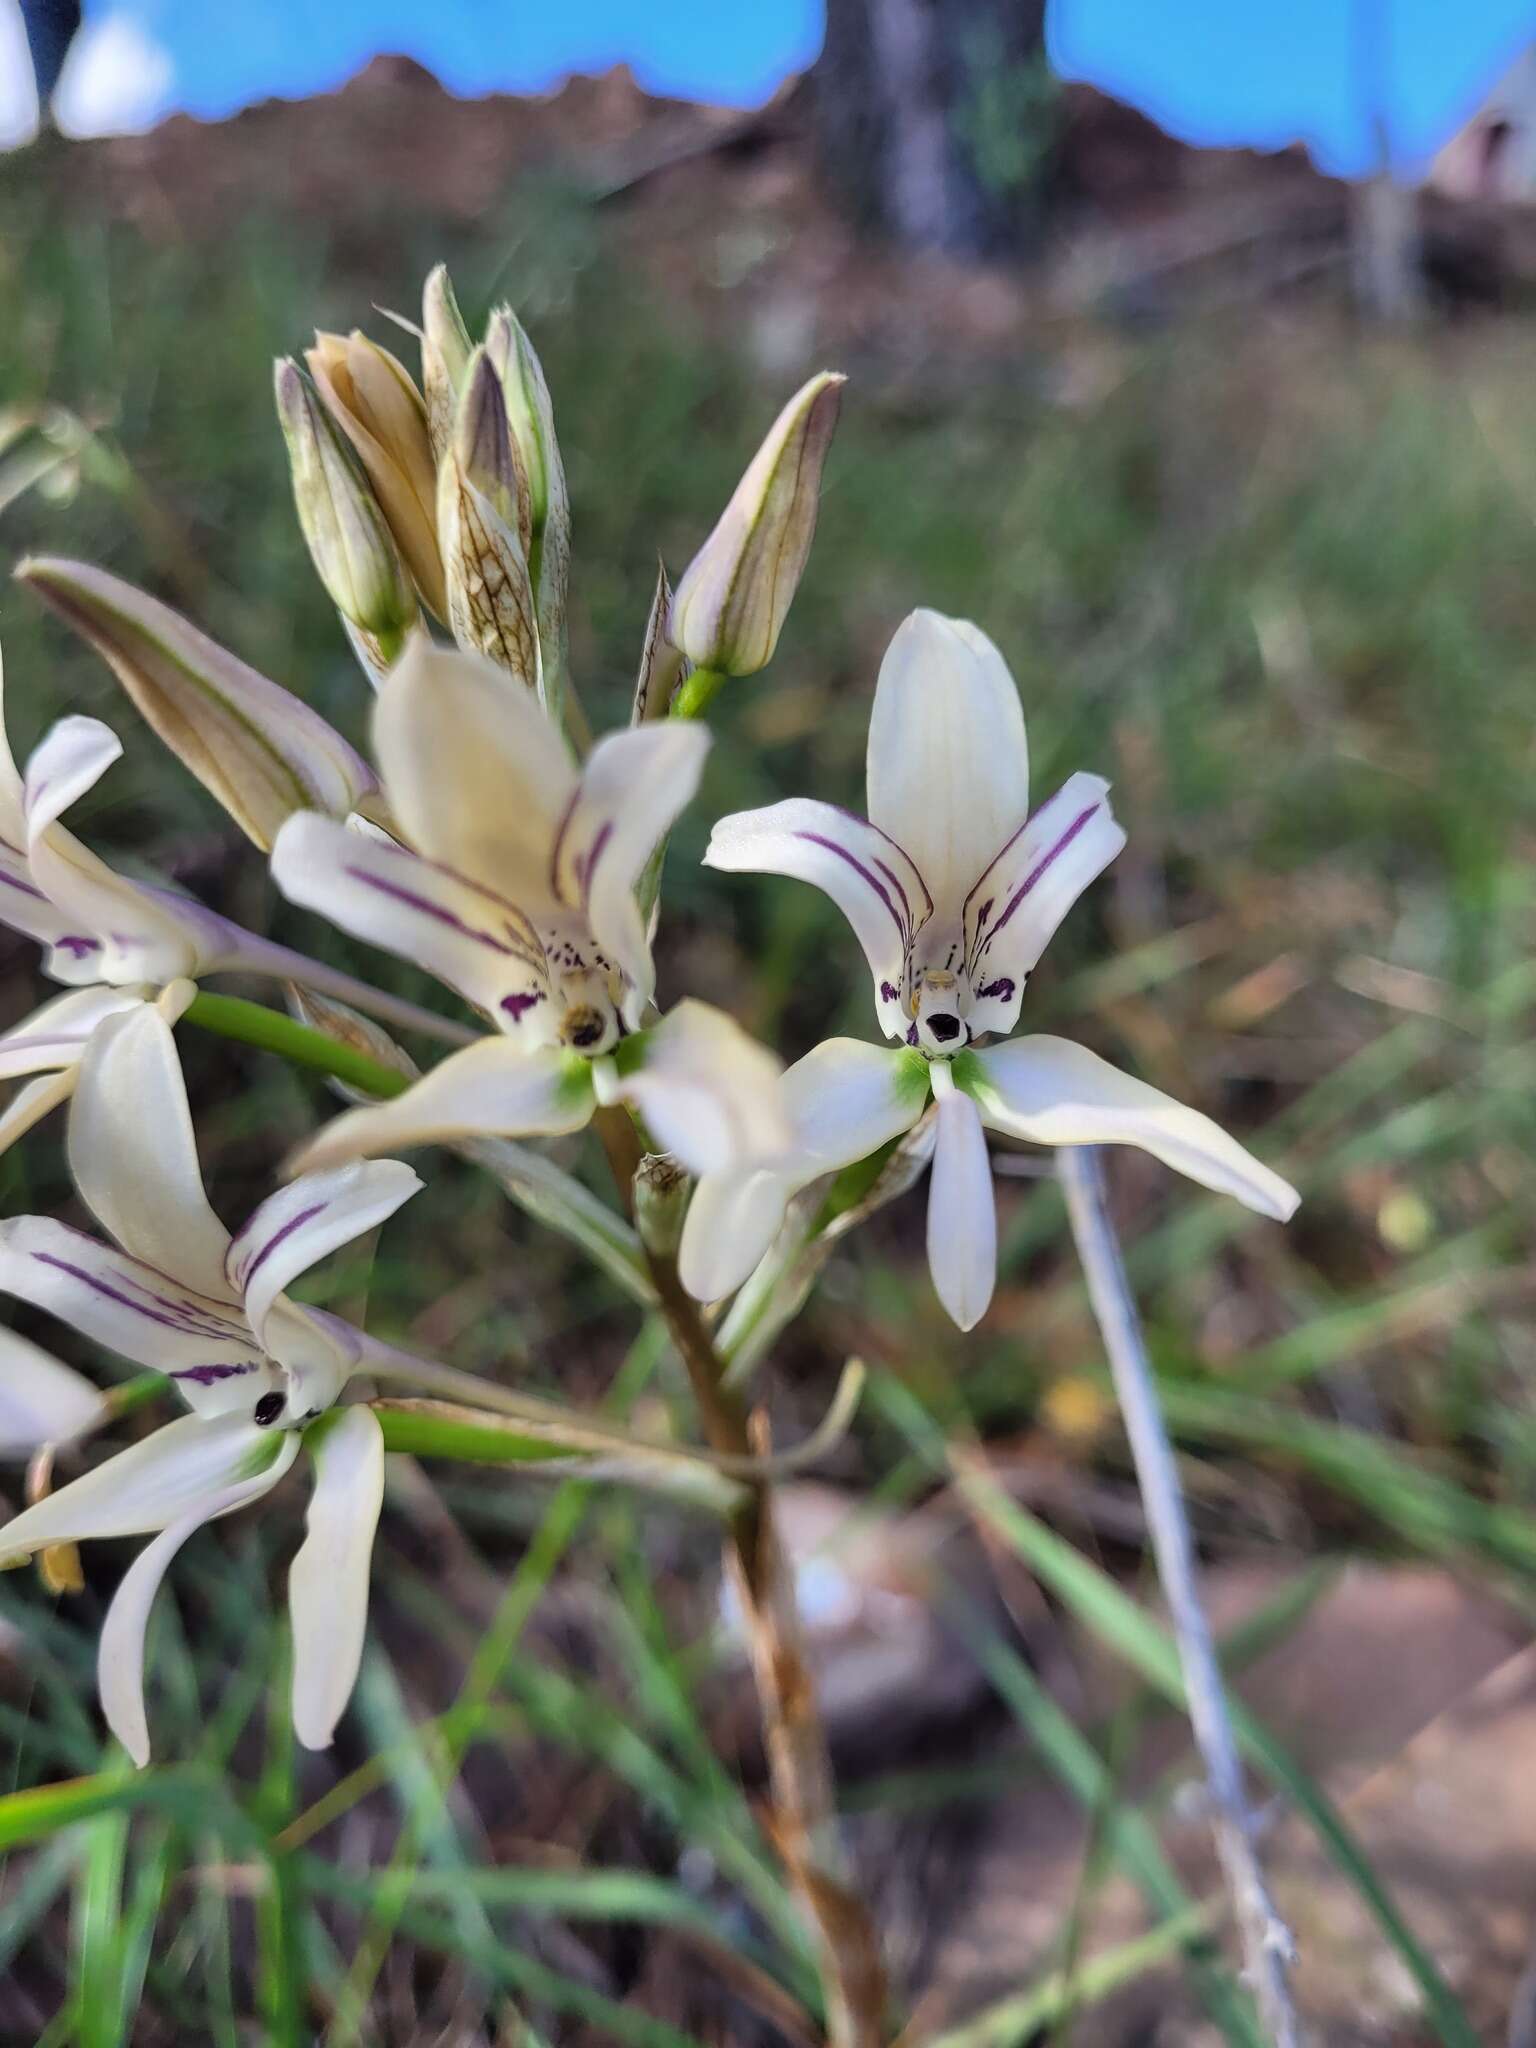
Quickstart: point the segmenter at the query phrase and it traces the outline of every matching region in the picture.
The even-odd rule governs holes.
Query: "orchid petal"
[[[530,1046],[546,1043],[556,1030],[544,947],[524,911],[484,886],[390,842],[307,812],[289,820],[279,833],[270,861],[274,878],[288,898],[320,912],[344,930],[422,966]]]
[[[811,1181],[864,1158],[911,1127],[921,1114],[929,1091],[927,1063],[918,1056],[846,1038],[826,1041],[785,1071],[780,1094],[791,1125],[791,1141],[782,1163],[709,1173],[699,1181],[685,1221],[678,1262],[685,1287],[700,1300],[716,1300],[740,1286],[767,1251],[780,1226],[790,1198]]]
[[[863,950],[873,978],[881,1026],[890,1036],[904,1039],[911,1019],[903,1004],[906,963],[915,937],[928,920],[934,904],[922,875],[904,849],[880,829],[832,805],[805,799],[788,799],[761,809],[737,813],[717,822],[703,862],[723,871],[771,873],[809,881],[826,893],[847,918]]]
[[[87,1379],[14,1331],[0,1329],[0,1458],[28,1457],[43,1444],[65,1441],[98,1419],[102,1412],[103,1396]]]
[[[1153,1154],[1171,1168],[1218,1192],[1229,1194],[1261,1213],[1284,1221],[1300,1202],[1297,1192],[1208,1118],[1118,1069],[1081,1045],[1044,1035],[1021,1037],[956,1061],[956,1080],[973,1097],[986,1124],[994,1130],[1048,1146],[1080,1144],[1130,1144]]]
[[[96,1026],[106,1018],[135,1007],[151,998],[153,991],[148,985],[120,988],[97,983],[54,998],[0,1037],[0,1078],[12,1078],[42,1072],[52,1072],[76,1065]]]
[[[549,1048],[526,1052],[503,1038],[486,1038],[446,1058],[394,1100],[349,1111],[330,1123],[302,1148],[293,1165],[301,1172],[317,1172],[356,1158],[479,1136],[561,1135],[581,1128],[590,1120],[594,1104],[589,1063],[578,1056]]]
[[[262,1203],[229,1243],[224,1267],[228,1284],[243,1299],[246,1314],[258,1341],[269,1352],[276,1351],[265,1326],[274,1302],[290,1282],[329,1254],[387,1219],[423,1185],[417,1173],[397,1160],[350,1163],[327,1173],[302,1175]]]
[[[46,972],[65,981],[160,982],[204,969],[202,941],[209,914],[193,904],[181,915],[176,897],[148,889],[118,874],[57,821],[121,755],[121,744],[109,728],[95,719],[73,716],[56,722],[28,760],[23,792],[29,875],[64,921],[65,929],[54,937]]]
[[[223,1273],[229,1234],[209,1206],[201,1178],[187,1093],[170,1026],[152,1005],[141,1004],[101,1022],[81,1058],[68,1129],[68,1158],[78,1191],[98,1221],[125,1252],[201,1295],[234,1303]],[[153,1133],[153,1153],[146,1157],[145,1132]]]
[[[19,566],[17,579],[32,588],[103,656],[151,726],[259,847],[269,848],[283,820],[296,810],[315,809],[340,818],[376,783],[368,766],[316,711],[219,646],[171,609],[108,573],[84,564],[40,557]]]
[[[384,1440],[378,1420],[366,1405],[339,1410],[329,1423],[309,1434],[316,1468],[315,1487],[307,1513],[307,1534],[290,1567],[289,1595],[294,1647],[292,1706],[294,1728],[301,1743],[313,1750],[327,1749],[356,1682],[365,1640],[372,1550],[384,1492]]]
[[[0,1154],[25,1135],[51,1111],[69,1099],[75,1087],[76,1069],[71,1067],[31,1082],[16,1091],[0,1114]]]
[[[951,1086],[935,1085],[937,1138],[930,1178],[927,1226],[927,1254],[936,1291],[947,1313],[963,1332],[972,1328],[985,1313],[995,1288],[997,1253],[996,1209],[988,1147],[975,1103]]]
[[[1016,1025],[1025,981],[1071,906],[1124,846],[1126,835],[1113,817],[1108,800],[1108,784],[1098,776],[1077,772],[1016,832],[969,891],[964,908],[965,964],[973,992],[968,1021],[973,1035],[1010,1032]]]
[[[199,1500],[141,1551],[122,1578],[107,1611],[98,1644],[97,1667],[98,1691],[107,1726],[140,1769],[148,1766],[151,1753],[143,1691],[145,1639],[151,1610],[170,1563],[188,1538],[207,1523],[267,1493],[282,1474],[275,1467],[254,1480],[215,1492]]]
[[[273,1378],[241,1314],[225,1300],[211,1298],[184,1287],[164,1273],[52,1219],[33,1216],[0,1222],[0,1290],[50,1313],[85,1336],[134,1363],[168,1374],[200,1417],[250,1409]]]
[[[1022,708],[1015,684],[999,651],[975,625],[919,609],[900,625],[882,663],[870,721],[867,758],[868,813],[872,823],[903,845],[931,889],[941,919],[958,921],[963,900],[977,878],[1023,822],[1028,812],[1028,757]]]
[[[610,735],[598,743],[585,764],[576,796],[560,825],[551,858],[553,880],[563,902],[581,911],[597,945],[626,975],[644,1004],[654,995],[654,970],[645,925],[635,899],[636,885],[651,856],[697,788],[710,742],[708,728],[695,721],[670,720]]]
[[[783,1155],[793,1136],[780,1095],[782,1063],[723,1012],[691,998],[675,1006],[656,1028],[624,1043],[620,1092],[645,1120],[659,1148],[674,1153],[690,1172],[699,1175],[750,1162],[763,1163]]]
[[[263,1430],[242,1414],[212,1418],[181,1416],[40,1501],[0,1528],[0,1562],[17,1563],[39,1550],[58,1543],[156,1533],[172,1525],[225,1489],[262,1481],[261,1491],[277,1483],[293,1462],[299,1446],[298,1432]]]
[[[381,689],[374,715],[375,746],[389,796],[406,836],[422,854],[536,912],[556,902],[551,856],[560,823],[578,790],[577,772],[563,739],[531,692],[510,688],[504,672],[477,656],[435,648],[423,639],[409,647]]]

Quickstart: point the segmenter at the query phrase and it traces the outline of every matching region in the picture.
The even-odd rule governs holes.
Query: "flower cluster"
[[[1208,1119],[1062,1038],[1015,1034],[1028,979],[1058,924],[1123,846],[1104,780],[1082,772],[1031,811],[1023,707],[1002,655],[975,626],[918,610],[899,627],[880,671],[869,729],[866,817],[800,797],[716,823],[707,864],[813,882],[844,912],[868,964],[883,1044],[835,1037],[786,1069],[727,1015],[691,997],[660,1007],[652,948],[666,838],[700,786],[711,736],[701,716],[723,679],[767,664],[806,559],[842,379],[816,376],[787,404],[675,594],[659,581],[629,726],[583,747],[565,639],[571,514],[547,387],[528,337],[506,308],[472,341],[441,269],[428,280],[420,325],[421,381],[366,336],[320,335],[305,360],[279,363],[275,385],[299,517],[316,568],[375,693],[369,762],[304,705],[153,599],[84,564],[34,559],[18,573],[107,659],[143,715],[263,852],[284,896],[356,938],[430,972],[450,1001],[428,1012],[247,931],[174,891],[117,875],[60,822],[121,751],[100,722],[63,718],[18,772],[0,734],[0,917],[45,948],[44,970],[67,990],[0,1039],[0,1072],[23,1082],[0,1121],[3,1146],[69,1097],[68,1158],[77,1191],[110,1243],[41,1216],[0,1222],[0,1289],[171,1382],[190,1411],[28,1507],[0,1532],[4,1562],[97,1536],[151,1537],[120,1585],[101,1639],[101,1692],[110,1724],[137,1759],[148,1757],[141,1655],[151,1601],[174,1553],[196,1528],[274,1489],[304,1449],[315,1467],[307,1535],[290,1571],[296,1731],[307,1744],[327,1744],[357,1676],[387,1441],[369,1390],[381,1375],[476,1396],[467,1376],[403,1352],[285,1292],[311,1265],[392,1215],[422,1184],[393,1153],[602,1130],[627,1214],[593,1225],[594,1197],[553,1163],[506,1183],[540,1214],[633,1260],[640,1298],[718,1303],[763,1271],[799,1192],[903,1139],[931,1158],[928,1254],[939,1299],[962,1330],[984,1315],[995,1283],[996,1233],[987,1129],[1045,1146],[1127,1143],[1271,1216],[1289,1215],[1294,1192]],[[383,1053],[394,1092],[362,1090],[302,1148],[288,1181],[231,1236],[206,1200],[172,1027],[208,1014],[195,984],[228,971],[277,980],[306,1015]],[[80,1377],[15,1336],[0,1351],[0,1451],[69,1443],[109,1418]],[[528,1424],[579,1451],[594,1435],[549,1403]],[[380,1026],[453,1047],[420,1073]]]

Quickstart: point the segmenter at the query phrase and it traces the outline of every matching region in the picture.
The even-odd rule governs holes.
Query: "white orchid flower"
[[[294,1561],[289,1587],[295,1634],[294,1717],[301,1741],[324,1748],[355,1681],[366,1615],[368,1566],[382,1493],[383,1443],[377,1419],[364,1407],[331,1412],[350,1374],[373,1361],[372,1340],[338,1317],[292,1302],[283,1289],[318,1260],[382,1222],[420,1187],[417,1175],[399,1161],[372,1161],[298,1179],[264,1202],[232,1237],[214,1215],[201,1183],[185,1089],[169,1025],[154,1008],[142,1005],[104,1020],[84,1051],[69,1123],[69,1161],[80,1195],[116,1244],[111,1246],[49,1218],[25,1217],[0,1223],[0,1289],[41,1308],[130,1361],[168,1374],[193,1411],[26,1510],[0,1531],[0,1561],[96,1536],[157,1534],[121,1583],[99,1652],[101,1692],[110,1726],[141,1764],[149,1756],[142,1696],[142,1641],[152,1598],[176,1550],[198,1526],[268,1492],[295,1461],[301,1440],[315,1454],[316,1480],[307,1540]],[[388,1369],[400,1371],[403,1354],[389,1353]],[[60,1406],[56,1387],[42,1390],[53,1408]]]
[[[328,1747],[356,1680],[365,1635],[371,1553],[383,1496],[384,1448],[381,1426],[369,1407],[354,1406],[333,1410],[304,1431],[265,1429],[243,1411],[181,1416],[26,1510],[0,1529],[0,1564],[13,1564],[49,1547],[103,1537],[153,1536],[119,1583],[105,1619],[98,1647],[98,1688],[108,1725],[141,1768],[151,1758],[142,1684],[145,1637],[154,1597],[176,1553],[197,1528],[269,1493],[292,1467],[302,1446],[313,1455],[314,1479],[305,1538],[290,1566],[289,1602],[293,1628],[293,1723],[300,1740],[314,1750]]]
[[[879,1022],[899,1050],[831,1039],[788,1070],[783,1083],[796,1140],[783,1157],[702,1181],[684,1229],[680,1259],[685,1283],[701,1299],[715,1299],[739,1285],[769,1246],[792,1194],[912,1128],[933,1096],[937,1124],[929,1202],[928,1249],[936,1290],[953,1320],[967,1330],[986,1312],[995,1283],[996,1219],[984,1127],[1047,1145],[1135,1144],[1194,1179],[1282,1220],[1296,1207],[1296,1192],[1210,1121],[1071,1042],[1033,1035],[977,1050],[977,1040],[1015,1028],[1026,980],[1067,911],[1125,843],[1102,778],[1079,772],[1031,816],[1026,735],[1018,691],[998,650],[974,625],[918,610],[900,626],[881,668],[868,736],[868,821],[828,804],[796,798],[720,821],[704,859],[718,869],[794,876],[819,885],[846,915],[871,967]]]
[[[236,925],[189,898],[118,875],[60,822],[61,816],[122,754],[121,744],[108,727],[92,718],[70,716],[54,724],[19,773],[7,739],[0,700],[0,921],[45,946],[44,972],[73,991],[47,1004],[0,1038],[0,1080],[45,1076],[19,1091],[0,1118],[0,1151],[71,1093],[80,1055],[101,1019],[157,997],[173,1022],[196,994],[192,982],[219,971],[243,971],[297,980],[411,1024],[432,1025],[432,1019]]]
[[[48,1312],[131,1362],[168,1374],[199,1416],[239,1412],[260,1427],[301,1422],[330,1407],[364,1355],[367,1339],[339,1318],[293,1304],[281,1290],[321,1258],[381,1222],[421,1186],[415,1172],[398,1161],[380,1161],[296,1180],[263,1203],[232,1238],[209,1206],[198,1168],[191,1117],[170,1026],[153,1006],[141,1005],[103,1020],[82,1056],[68,1128],[68,1160],[79,1195],[113,1241],[112,1246],[51,1218],[28,1216],[0,1222],[0,1289]]]
[[[375,745],[390,806],[412,848],[305,813],[285,823],[273,850],[272,871],[283,892],[359,936],[426,967],[494,1022],[496,1034],[450,1056],[395,1101],[341,1116],[300,1157],[310,1167],[387,1148],[480,1135],[552,1135],[582,1128],[598,1105],[629,1102],[692,1172],[774,1153],[788,1137],[777,1100],[778,1063],[723,1015],[696,1001],[680,1005],[654,1030],[636,1030],[654,997],[654,964],[635,888],[654,850],[697,787],[709,736],[696,722],[660,722],[604,737],[579,771],[560,734],[533,700],[482,659],[415,643],[383,684],[375,712]]]

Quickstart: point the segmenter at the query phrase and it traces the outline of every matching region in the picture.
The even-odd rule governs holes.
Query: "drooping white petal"
[[[476,882],[372,834],[355,831],[311,812],[291,818],[279,832],[271,857],[272,876],[289,899],[316,910],[347,931],[427,969],[529,1047],[550,1042],[557,1028],[544,949],[534,926],[521,908]]]
[[[891,1037],[904,1038],[911,1020],[903,1005],[906,961],[915,937],[928,920],[934,904],[917,863],[884,831],[833,805],[806,799],[788,799],[769,807],[730,815],[715,825],[704,864],[730,872],[772,873],[809,881],[826,893],[847,918],[870,965],[881,1026]]]
[[[333,1251],[384,1221],[423,1185],[418,1175],[399,1160],[354,1161],[326,1172],[303,1175],[264,1201],[229,1243],[224,1267],[229,1287],[243,1299],[246,1315],[259,1343],[271,1351],[266,1325],[273,1303],[290,1282]]]
[[[292,1463],[300,1442],[295,1431],[261,1429],[243,1414],[208,1419],[190,1415],[176,1419],[40,1501],[0,1528],[0,1562],[15,1562],[53,1544],[153,1533],[165,1529],[227,1488],[263,1482],[260,1490],[275,1484]]]
[[[424,855],[536,912],[555,901],[551,864],[556,832],[577,790],[577,772],[563,739],[531,692],[510,686],[505,673],[478,656],[433,647],[422,638],[406,651],[381,689],[374,716],[375,747],[390,801],[409,841]]]
[[[788,1200],[811,1181],[864,1158],[911,1127],[922,1112],[929,1089],[927,1063],[917,1056],[843,1037],[824,1042],[785,1071],[781,1095],[791,1126],[791,1140],[784,1158],[771,1165],[722,1170],[702,1177],[690,1204],[679,1250],[679,1268],[685,1287],[700,1300],[715,1300],[739,1287],[767,1251],[781,1224]]]
[[[548,1048],[525,1053],[507,1039],[488,1038],[446,1058],[394,1100],[349,1111],[326,1126],[298,1154],[293,1164],[303,1172],[316,1172],[352,1159],[474,1136],[558,1135],[582,1128],[590,1119],[594,1102],[589,1064],[578,1056]]]
[[[197,1502],[145,1547],[127,1570],[109,1606],[99,1639],[97,1663],[98,1692],[107,1725],[141,1770],[149,1763],[151,1752],[144,1701],[143,1674],[145,1641],[151,1609],[169,1566],[186,1540],[207,1522],[232,1511],[267,1492],[282,1474],[275,1466],[254,1480],[222,1489]]]
[[[943,1307],[961,1330],[969,1331],[985,1313],[995,1288],[997,1252],[996,1212],[988,1147],[975,1104],[953,1086],[941,1065],[936,1065],[934,1091],[938,1106],[936,1143],[930,1178],[926,1247],[935,1288]]]
[[[629,977],[643,1005],[654,995],[654,969],[644,921],[635,900],[635,888],[650,856],[696,791],[711,736],[701,721],[672,720],[613,734],[599,742],[584,765],[577,793],[558,830],[552,856],[554,883],[563,902],[581,911],[597,945]]]
[[[903,846],[931,889],[940,919],[958,921],[961,905],[973,883],[1028,815],[1028,760],[1023,714],[1016,686],[998,649],[975,625],[919,609],[900,625],[882,663],[870,722],[867,759],[868,810],[871,821]]]
[[[175,898],[148,890],[116,873],[58,822],[64,810],[84,794],[122,753],[118,738],[100,721],[76,716],[57,721],[29,758],[23,789],[27,866],[32,883],[45,894],[66,928],[53,937],[46,972],[69,983],[86,980],[159,982],[202,970],[201,928],[195,906],[178,916]]]
[[[1015,833],[971,889],[964,906],[965,961],[973,992],[969,1022],[973,1035],[1010,1032],[1017,1021],[1024,983],[1071,906],[1123,848],[1126,834],[1111,815],[1107,783],[1098,776],[1077,772]]]
[[[125,1359],[170,1375],[190,1405],[205,1417],[233,1410],[246,1414],[271,1381],[271,1374],[239,1309],[184,1287],[163,1272],[109,1248],[51,1218],[23,1217],[0,1223],[0,1290],[39,1307]]]
[[[700,1175],[737,1165],[775,1160],[787,1150],[793,1136],[781,1095],[782,1063],[723,1012],[691,998],[675,1006],[656,1028],[624,1044],[620,1054],[621,1093],[644,1119],[658,1147],[676,1154],[690,1173]]]
[[[27,1458],[43,1444],[63,1442],[96,1420],[102,1409],[102,1394],[85,1377],[13,1331],[0,1328],[0,1458]]]
[[[76,1064],[94,1029],[104,1018],[135,1007],[151,998],[153,990],[147,985],[123,989],[95,983],[54,998],[0,1037],[0,1079],[59,1070]]]
[[[292,1720],[300,1742],[312,1750],[329,1748],[336,1726],[355,1685],[365,1639],[372,1549],[384,1490],[384,1445],[381,1427],[369,1407],[355,1406],[339,1411],[329,1425],[312,1433],[317,1477],[307,1516],[307,1533],[290,1569],[289,1596],[294,1645]]]
[[[223,1274],[229,1235],[208,1204],[201,1177],[190,1110],[172,1030],[154,1006],[140,1003],[101,1021],[81,1057],[68,1128],[68,1160],[79,1193],[97,1219],[124,1251],[204,1296],[235,1301]]]
[[[68,1100],[75,1087],[76,1069],[71,1067],[28,1083],[16,1091],[0,1114],[0,1154],[7,1149],[55,1108]]]
[[[1153,1154],[1173,1169],[1218,1192],[1230,1194],[1261,1213],[1285,1221],[1300,1201],[1297,1192],[1207,1117],[1120,1070],[1082,1046],[1050,1035],[1020,1037],[957,1061],[957,1080],[975,1099],[984,1121],[993,1129],[1044,1145],[1131,1144]]]

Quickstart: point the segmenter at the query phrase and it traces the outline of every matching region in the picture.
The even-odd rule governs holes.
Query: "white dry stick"
[[[1105,1205],[1098,1150],[1085,1144],[1058,1149],[1057,1167],[1092,1306],[1107,1351],[1183,1671],[1188,1711],[1213,1803],[1216,1842],[1238,1924],[1245,1966],[1274,2048],[1301,2048],[1302,2038],[1286,1977],[1296,1952],[1293,1937],[1271,1901],[1255,1848],[1253,1826],[1215,1648],[1196,1582],[1193,1542],[1171,1446],[1158,1401],[1138,1314],[1113,1225]]]

